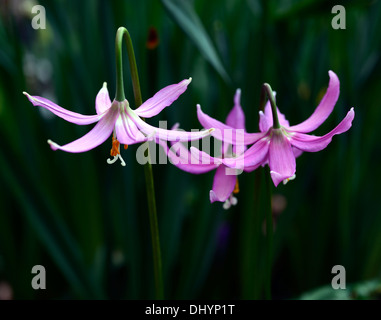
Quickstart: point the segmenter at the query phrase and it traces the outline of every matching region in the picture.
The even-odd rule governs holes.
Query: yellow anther
[[[236,178],[236,182],[233,192],[235,194],[239,193],[239,187],[238,178]]]

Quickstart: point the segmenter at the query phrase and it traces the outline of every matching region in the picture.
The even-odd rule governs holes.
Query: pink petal
[[[207,172],[217,168],[218,164],[201,164],[201,162],[193,157],[187,148],[180,142],[175,143],[169,148],[166,141],[158,140],[157,142],[163,147],[164,151],[172,164],[184,171],[195,174],[199,174]]]
[[[271,119],[271,125],[268,121],[268,118],[263,111],[259,111],[259,128],[261,132],[266,132],[271,128],[272,124],[272,116]]]
[[[340,84],[339,80],[337,76],[333,71],[329,71],[329,75],[330,79],[328,88],[325,95],[311,116],[306,120],[298,125],[292,126],[288,129],[299,132],[306,133],[310,132],[314,130],[320,126],[328,117],[331,113],[338,99],[340,91]]]
[[[254,143],[263,137],[266,133],[245,133],[243,129],[236,130],[230,126],[227,125],[215,119],[214,119],[202,112],[200,105],[197,105],[197,113],[199,121],[204,128],[215,128],[215,131],[212,132],[212,136],[226,143],[246,145]]]
[[[226,167],[222,165],[217,168],[214,178],[212,191],[211,189],[210,194],[210,202],[212,203],[216,201],[225,202],[233,192],[236,183],[237,175],[230,175],[226,174],[226,170],[230,170]]]
[[[244,113],[240,104],[241,90],[237,88],[236,93],[234,99],[234,106],[228,115],[226,120],[226,124],[232,128],[241,129],[245,130],[245,117]]]
[[[191,132],[173,130],[169,130],[161,128],[154,127],[150,125],[140,118],[133,110],[128,107],[126,107],[129,116],[134,122],[138,128],[142,132],[147,136],[163,140],[170,141],[187,141],[198,140],[209,135],[215,129],[210,129],[206,130]]]
[[[146,118],[152,117],[156,115],[162,111],[166,107],[171,105],[181,94],[185,92],[189,83],[191,82],[192,78],[190,78],[182,81],[177,84],[170,85],[162,89],[158,92],[151,98],[144,102],[140,107],[135,110],[134,109],[135,113],[141,117]]]
[[[105,82],[96,97],[95,108],[96,108],[96,112],[99,116],[101,114],[110,108],[111,104],[111,102],[107,88],[107,86],[106,82]]]
[[[255,143],[255,144],[246,150],[244,154],[238,157],[234,158],[223,158],[223,164],[227,166],[232,168],[243,169],[246,171],[252,171],[259,167],[260,165],[264,164],[267,159],[270,141],[268,138],[264,138]]]
[[[130,145],[137,143],[142,142],[147,140],[147,137],[141,132],[139,130],[134,122],[127,116],[125,112],[120,112],[120,114],[115,124],[115,130],[116,136],[118,140],[121,144]]]
[[[303,152],[303,151],[293,146],[292,147],[292,148],[295,158],[299,157]]]
[[[354,117],[355,113],[352,107],[344,119],[341,121],[337,127],[327,134],[321,137],[306,134],[297,132],[294,132],[291,138],[291,144],[295,147],[303,151],[312,152],[316,152],[321,150],[325,148],[331,141],[333,136],[339,134],[346,132],[351,127]]]
[[[98,121],[104,115],[94,115],[90,116],[84,115],[69,111],[61,107],[47,99],[37,96],[30,96],[27,92],[23,92],[24,95],[26,95],[30,102],[35,106],[40,106],[45,108],[66,121],[80,125],[85,125],[93,123]]]
[[[273,126],[273,116],[270,102],[268,100],[267,102],[264,109],[264,113],[260,111],[260,118],[259,127],[261,132],[267,132],[267,130]],[[277,106],[277,112],[278,118],[280,125],[285,127],[289,127],[289,123],[284,114],[281,113]],[[275,91],[274,94],[275,96]]]
[[[269,161],[270,173],[275,186],[284,180],[291,177],[295,174],[296,168],[296,163],[294,153],[292,149],[291,145],[287,137],[282,133],[281,129],[273,130],[272,133],[273,133],[270,144],[269,153]]]
[[[49,140],[48,142],[53,150],[59,149],[68,152],[75,153],[84,152],[92,149],[98,146],[104,142],[111,134],[114,128],[115,122],[119,114],[119,110],[117,105],[113,105],[106,113],[102,119],[98,122],[92,130],[82,137],[74,141],[63,146],[59,146],[59,145]]]
[[[218,165],[222,163],[222,159],[210,156],[210,155],[204,152],[199,150],[196,148],[192,146],[190,149],[190,151],[192,155],[193,158],[196,159],[197,163],[204,164],[218,164]]]

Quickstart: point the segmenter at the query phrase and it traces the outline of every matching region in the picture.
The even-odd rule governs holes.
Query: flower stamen
[[[233,192],[233,194],[238,194],[240,190],[239,191],[239,187],[238,178],[236,178],[236,182]]]
[[[290,180],[294,180],[296,178],[296,174],[294,174],[294,175],[288,178],[283,180],[283,184],[286,185]]]
[[[127,165],[126,164],[120,154],[120,143],[116,138],[114,134],[113,133],[112,140],[112,147],[110,151],[110,155],[115,158],[111,159],[107,159],[107,163],[109,164],[113,164],[114,163],[119,159],[120,159],[122,167],[123,166]],[[124,149],[127,149],[128,145],[124,145]]]
[[[230,195],[228,199],[224,202],[223,207],[223,209],[228,210],[233,204],[233,206],[237,205],[238,201],[238,199],[232,195]]]

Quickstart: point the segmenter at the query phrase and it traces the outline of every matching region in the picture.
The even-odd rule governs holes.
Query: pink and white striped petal
[[[107,88],[107,84],[108,83],[104,82],[103,86],[97,94],[95,103],[96,113],[99,115],[106,111],[107,110],[111,107],[111,102]]]
[[[95,115],[84,115],[67,110],[59,106],[53,102],[49,100],[42,97],[36,96],[32,96],[25,92],[23,93],[29,100],[34,106],[40,106],[50,111],[59,117],[69,122],[80,125],[85,125],[94,123],[101,119],[105,114]]]
[[[134,112],[139,116],[145,118],[149,118],[154,116],[160,113],[165,107],[169,106],[176,100],[177,100],[180,95],[186,91],[187,87],[193,78],[189,78],[182,81],[177,84],[170,85],[164,88],[157,92],[154,96],[147,100],[138,108]]]
[[[136,125],[128,116],[125,112],[121,112],[115,124],[115,130],[116,136],[118,140],[121,144],[130,145],[142,142],[147,140],[147,137],[138,129]]]
[[[119,110],[116,105],[113,105],[105,114],[102,119],[98,122],[92,130],[82,137],[74,141],[63,146],[61,146],[50,140],[48,142],[53,150],[57,150],[57,149],[68,152],[75,153],[85,152],[90,150],[98,146],[104,142],[111,134],[114,128],[115,123],[117,118],[119,114]]]
[[[200,105],[197,105],[197,111],[198,119],[204,128],[215,128],[215,131],[211,134],[217,139],[223,141],[226,143],[235,144],[248,145],[254,143],[260,139],[265,136],[265,133],[247,133],[242,129],[236,129],[221,122],[217,120],[212,118],[203,112]]]
[[[157,139],[169,141],[189,141],[198,140],[209,135],[214,130],[213,128],[206,130],[190,132],[174,130],[169,130],[161,128],[154,127],[150,125],[143,120],[131,109],[127,106],[127,112],[129,116],[135,123],[138,128],[147,136]]]

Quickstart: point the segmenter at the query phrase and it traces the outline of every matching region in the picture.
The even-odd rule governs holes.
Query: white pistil
[[[235,204],[236,206],[238,202],[237,198],[232,195],[230,197],[230,201],[231,205],[235,206]]]
[[[123,159],[120,154],[117,154],[117,155],[112,158],[114,159],[107,159],[107,163],[110,164],[111,164],[115,163],[118,159],[119,158],[121,162],[122,167],[123,166],[126,166],[126,164],[124,160]]]
[[[233,205],[233,206],[237,205],[238,201],[236,197],[235,197],[231,194],[229,198],[225,201],[223,205],[223,209],[227,210],[228,209]]]
[[[286,185],[290,180],[294,180],[296,178],[296,174],[294,174],[294,175],[288,178],[283,180],[283,184]]]
[[[223,209],[227,210],[228,209],[231,207],[231,204],[228,198],[224,203],[223,205]]]

